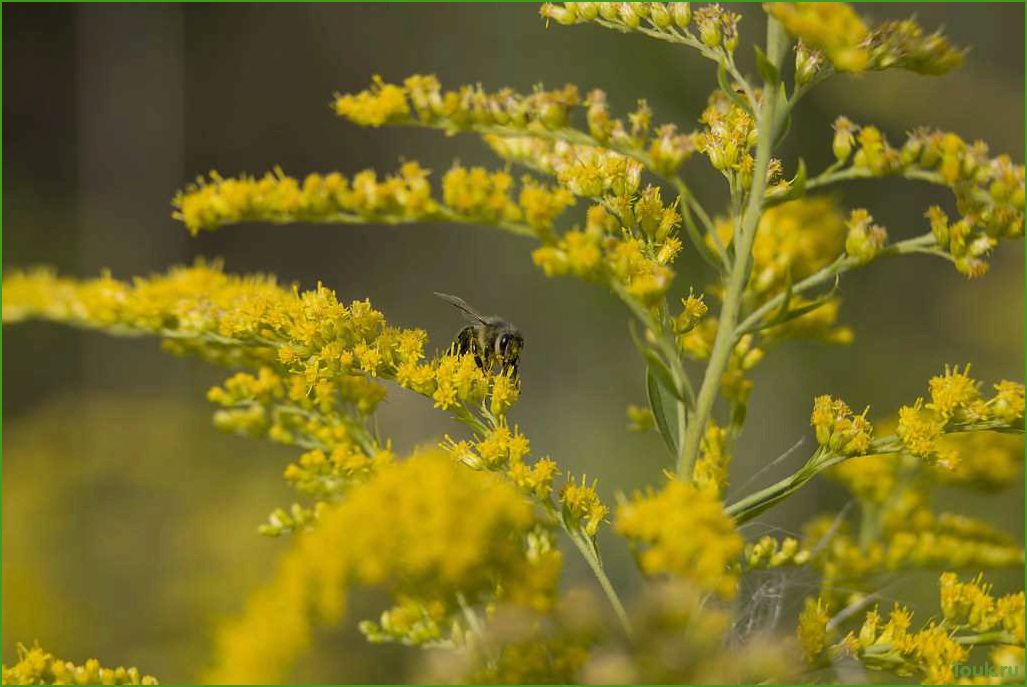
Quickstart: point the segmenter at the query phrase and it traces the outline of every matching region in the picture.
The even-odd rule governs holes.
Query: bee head
[[[516,363],[518,359],[524,343],[522,335],[516,330],[510,329],[501,332],[495,339],[495,352],[496,356],[506,363]]]

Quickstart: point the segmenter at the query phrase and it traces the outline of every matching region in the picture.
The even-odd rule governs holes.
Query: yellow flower
[[[872,504],[881,504],[890,496],[895,485],[896,455],[872,455],[853,458],[836,466],[829,471],[829,475],[842,483],[860,500]]]
[[[969,376],[970,365],[966,365],[962,371],[957,367],[946,366],[944,375],[932,377],[929,383],[931,402],[926,406],[941,415],[946,421],[953,418],[968,420],[980,420],[987,414],[978,389],[978,382]]]
[[[632,498],[618,507],[615,525],[616,531],[632,540],[639,546],[638,559],[642,570],[651,575],[672,574],[725,598],[733,597],[737,587],[737,575],[731,569],[743,551],[743,540],[735,529],[732,519],[724,513],[722,504],[714,491],[699,488],[687,482],[671,478],[661,490],[634,494]]]
[[[410,108],[407,103],[404,89],[395,85],[385,83],[381,76],[374,75],[371,89],[354,95],[341,95],[336,97],[335,108],[337,114],[363,126],[377,127],[389,123],[406,120],[410,113]]]
[[[860,72],[867,68],[871,56],[864,45],[870,30],[847,3],[819,2],[767,2],[763,6],[769,14],[782,23],[787,31],[808,45],[823,50],[838,71]]]
[[[811,422],[816,431],[817,440],[819,444],[843,455],[864,455],[869,449],[873,434],[873,426],[866,418],[869,407],[860,415],[855,415],[845,402],[825,395],[815,398]]]
[[[799,617],[797,635],[805,657],[807,661],[813,662],[826,650],[828,641],[828,632],[827,628],[830,617],[822,599],[815,599],[807,597],[804,602],[804,607]]]
[[[697,486],[718,495],[723,493],[727,486],[730,462],[732,458],[728,442],[727,431],[711,422],[707,427],[703,438],[700,443],[700,452],[693,468],[693,480]]]
[[[138,669],[134,667],[103,668],[96,659],[90,659],[80,666],[68,661],[64,661],[41,649],[38,645],[28,648],[21,643],[17,644],[18,662],[10,666],[4,665],[2,669],[2,685],[46,685],[51,684],[74,685],[155,685],[159,683],[153,676],[141,675]]]
[[[579,528],[589,537],[595,537],[601,524],[610,510],[600,500],[596,490],[596,480],[590,486],[582,474],[580,485],[571,478],[560,491],[560,499],[563,509],[564,518],[572,527]]]
[[[428,453],[382,467],[370,480],[350,490],[345,501],[325,507],[311,530],[299,534],[294,547],[284,555],[273,582],[253,595],[244,614],[223,627],[218,638],[218,660],[206,678],[215,683],[283,681],[296,655],[308,644],[315,624],[338,622],[344,609],[347,589],[354,584],[383,585],[400,600],[416,598],[429,605],[447,629],[459,621],[459,596],[476,605],[499,598],[537,608],[548,603],[557,580],[552,574],[552,557],[530,555],[526,546],[537,525],[533,508],[518,489],[496,476],[465,469],[437,453]],[[432,636],[411,623],[406,641]]]
[[[509,408],[516,403],[519,397],[520,389],[519,381],[510,374],[500,374],[492,377],[492,383],[491,392],[489,400],[489,407],[492,414],[498,417],[504,415]]]
[[[761,218],[753,249],[753,270],[749,288],[758,294],[770,295],[783,289],[788,279],[798,281],[826,266],[842,252],[845,240],[845,222],[834,201],[825,195],[780,204],[766,211]]]
[[[945,420],[936,413],[924,407],[922,399],[917,399],[913,406],[904,406],[899,409],[899,418],[897,434],[908,451],[913,455],[934,461],[938,460],[937,442],[944,432]]]

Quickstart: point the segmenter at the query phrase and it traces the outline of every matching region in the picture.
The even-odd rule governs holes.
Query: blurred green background
[[[288,172],[390,170],[407,157],[441,172],[453,161],[490,163],[490,155],[476,139],[416,130],[360,130],[332,116],[331,94],[362,89],[376,72],[395,81],[411,73],[435,73],[448,86],[470,82],[528,90],[537,83],[605,88],[618,112],[647,97],[659,120],[691,128],[716,82],[710,65],[686,49],[592,27],[545,27],[534,4],[298,5],[3,5],[3,267],[51,264],[67,275],[90,277],[106,266],[122,279],[206,256],[223,258],[230,271],[267,271],[310,287],[321,279],[346,299],[369,297],[396,325],[424,327],[442,347],[461,323],[431,291],[458,293],[483,310],[507,316],[526,333],[523,397],[513,414],[540,454],[550,453],[567,468],[599,477],[604,497],[658,480],[668,462],[658,437],[627,434],[624,406],[643,399],[642,369],[625,330],[628,313],[609,295],[581,282],[548,280],[531,265],[528,242],[492,230],[440,225],[395,228],[249,225],[191,238],[170,216],[170,196],[192,178],[208,171],[259,173],[278,163]],[[197,362],[163,356],[154,341],[118,340],[42,324],[5,328],[3,436],[3,658],[12,660],[15,641],[35,641],[67,658],[136,665],[170,683],[193,679],[210,656],[210,629],[268,575],[281,545],[254,532],[271,508],[293,500],[279,476],[294,451],[216,433],[203,394],[222,374]],[[915,257],[881,263],[844,279],[842,317],[856,328],[855,345],[787,344],[757,368],[748,425],[738,447],[733,483],[748,492],[793,471],[812,449],[807,423],[813,395],[828,392],[885,413],[916,397],[945,363],[973,362],[977,377],[1023,379],[1023,243],[1001,246],[985,279],[969,283],[943,261]],[[830,163],[830,123],[838,114],[879,126],[894,140],[924,123],[982,139],[1022,163],[1024,143],[1023,4],[872,4],[858,8],[873,19],[916,17],[971,49],[964,69],[937,79],[896,72],[836,78],[810,95],[796,114],[785,153],[786,170],[802,155],[814,171]],[[410,677],[416,651],[365,645],[350,623],[323,636],[296,678],[323,681],[394,681]],[[939,189],[888,179],[847,187],[844,203],[867,206],[896,239],[924,231],[923,208],[951,200]],[[381,426],[402,452],[456,430],[423,400],[396,393],[381,411]],[[843,495],[834,485],[819,480],[745,532],[794,531],[812,514],[841,506]],[[957,497],[964,511],[990,516],[1023,537],[1023,490],[996,497]],[[603,540],[614,582],[630,597],[640,584],[624,544]],[[754,73],[749,40],[762,41],[764,21],[758,5],[732,7],[743,14],[740,63]],[[701,197],[722,199],[720,184],[698,157],[685,170]],[[702,290],[711,276],[686,252],[676,288]],[[790,609],[815,579],[782,578]],[[374,614],[381,600],[363,595],[349,620]],[[589,583],[585,565],[569,554],[567,579]],[[756,473],[805,436],[807,444],[772,469]],[[934,598],[929,575],[911,580],[925,602]],[[998,586],[1022,579],[1014,570]]]

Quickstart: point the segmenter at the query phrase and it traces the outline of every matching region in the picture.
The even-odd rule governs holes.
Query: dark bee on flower
[[[515,326],[497,316],[484,316],[459,297],[435,291],[435,295],[457,308],[470,323],[458,333],[451,346],[451,352],[457,354],[472,354],[479,367],[487,373],[499,373],[517,377],[519,356],[524,345],[523,336]]]

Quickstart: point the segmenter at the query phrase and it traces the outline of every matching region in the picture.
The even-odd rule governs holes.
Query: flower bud
[[[673,2],[668,4],[674,22],[679,28],[684,29],[688,27],[690,23],[692,15],[690,3],[686,2]]]
[[[846,117],[839,117],[834,124],[834,137],[832,143],[832,149],[837,161],[841,163],[846,162],[851,154],[854,143],[854,137],[853,133],[857,127]]]
[[[719,46],[721,42],[721,29],[719,23],[712,21],[704,21],[699,24],[700,40],[708,47],[713,48]]]
[[[810,82],[819,70],[823,59],[821,54],[817,51],[809,49],[801,40],[796,47],[795,74],[795,78],[797,86],[802,86]]]
[[[594,21],[598,15],[598,3],[594,2],[582,2],[580,3],[576,3],[577,15],[580,21]]]
[[[625,26],[631,29],[636,29],[639,27],[641,18],[635,8],[642,4],[638,4],[626,2],[619,3],[618,15],[621,23]]]
[[[651,4],[650,19],[655,26],[660,29],[666,29],[670,27],[672,22],[671,14],[663,3],[655,2]]]
[[[598,5],[598,13],[601,18],[608,21],[613,21],[617,19],[619,14],[619,7],[620,3],[610,2],[600,2]]]
[[[849,229],[845,244],[847,254],[855,258],[861,263],[867,263],[878,255],[887,242],[887,232],[882,226],[872,224],[872,217],[864,210],[853,210],[847,225]]]

